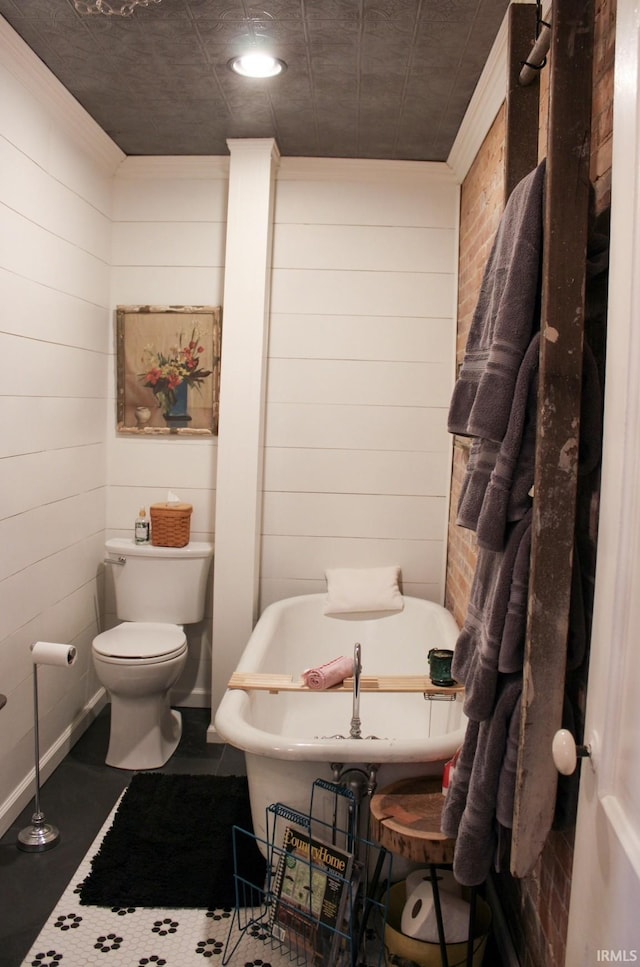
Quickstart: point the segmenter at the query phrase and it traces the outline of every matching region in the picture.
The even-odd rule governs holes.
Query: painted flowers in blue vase
[[[194,327],[188,340],[184,332],[177,334],[177,343],[166,350],[151,346],[145,347],[143,361],[146,367],[145,372],[137,374],[144,386],[150,389],[167,425],[172,429],[186,427],[191,419],[188,409],[188,391],[190,387],[199,390],[205,379],[211,376],[212,371],[201,368],[201,357],[205,350],[201,344],[198,331]]]

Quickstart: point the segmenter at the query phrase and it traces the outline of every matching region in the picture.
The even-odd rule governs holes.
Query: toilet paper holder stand
[[[17,845],[20,850],[31,852],[41,852],[56,846],[60,839],[60,833],[57,827],[45,821],[45,817],[40,805],[39,735],[38,717],[38,699],[37,664],[33,663],[34,738],[35,746],[35,807],[30,825],[24,828],[19,832]]]
[[[32,654],[33,666],[33,696],[34,720],[35,774],[35,805],[30,825],[22,829],[18,834],[17,847],[23,851],[32,852],[41,852],[55,847],[60,839],[60,833],[57,827],[47,822],[40,804],[40,766],[39,733],[37,656]],[[69,665],[74,663],[76,656],[75,648],[60,645],[55,647],[61,649],[62,659]]]

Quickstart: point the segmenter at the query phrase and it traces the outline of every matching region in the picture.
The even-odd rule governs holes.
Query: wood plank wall
[[[449,487],[450,443],[446,429],[446,412],[453,383],[458,191],[445,166],[382,165],[376,175],[362,167],[357,182],[338,167],[301,166],[284,159],[279,172],[275,220],[271,327],[269,343],[260,607],[285,596],[325,590],[324,572],[326,567],[400,564],[405,593],[442,602],[444,590],[445,521]]]

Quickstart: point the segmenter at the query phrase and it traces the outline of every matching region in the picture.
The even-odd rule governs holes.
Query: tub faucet
[[[354,675],[353,698],[353,706],[350,730],[350,738],[361,739],[361,722],[359,714],[360,698],[360,682],[362,666],[361,661],[361,647],[360,643],[356,643],[354,647]]]

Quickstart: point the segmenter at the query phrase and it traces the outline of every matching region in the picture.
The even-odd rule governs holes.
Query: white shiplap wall
[[[396,563],[401,566],[405,593],[441,601],[443,593],[446,515],[450,466],[450,444],[445,423],[454,370],[458,188],[445,165],[366,162],[359,163],[282,159],[277,183],[267,393],[260,606],[289,595],[325,590],[324,568],[337,566],[364,567]]]
[[[39,667],[40,742],[43,779],[68,749],[103,698],[91,662],[91,642],[97,631],[101,592],[99,576],[105,522],[106,454],[111,176],[122,155],[97,128],[87,124],[87,145],[70,136],[78,107],[0,19],[0,290],[3,310],[0,325],[0,353],[3,360],[0,417],[0,691],[7,696],[0,727],[0,830],[33,796],[34,761],[31,646],[37,639],[72,643],[78,650],[78,661],[69,669]]]
[[[190,536],[194,540],[214,540],[217,437],[118,437],[115,431],[116,394],[115,363],[115,306],[120,305],[222,305],[228,181],[228,158],[127,158],[118,170],[114,186],[111,301],[114,310],[111,325],[110,431],[108,453],[108,490],[106,520],[108,536],[131,536],[139,507],[166,500],[169,489],[193,505]],[[211,680],[211,595],[203,623],[189,628],[189,654],[184,672],[172,696],[174,703],[208,706]],[[107,626],[116,623],[111,585],[107,574],[105,618]]]
[[[136,509],[174,489],[194,504],[194,537],[213,537],[216,466],[216,440],[133,441],[115,436],[114,308],[118,303],[220,303],[223,289],[227,175],[221,159],[127,159],[115,183],[115,224],[111,227],[112,177],[124,157],[0,17],[0,291],[3,297],[0,346],[4,359],[0,424],[0,689],[10,700],[0,714],[0,832],[32,795],[33,766],[30,643],[42,638],[75,642],[81,658],[71,670],[41,670],[41,741],[44,777],[68,747],[97,693],[90,660],[90,642],[98,627],[103,534],[129,534]],[[329,565],[402,564],[406,592],[441,598],[448,448],[444,418],[453,372],[453,327],[458,191],[446,166],[283,159],[279,175],[270,352],[261,601],[324,588],[323,571]],[[207,704],[208,627],[202,628],[183,685],[183,698]]]

